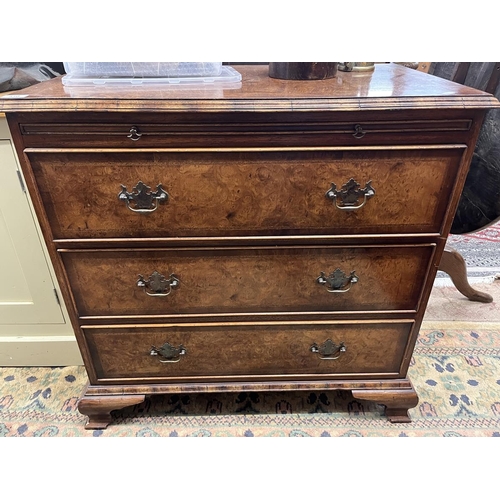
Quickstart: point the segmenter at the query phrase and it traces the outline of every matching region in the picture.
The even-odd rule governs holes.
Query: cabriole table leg
[[[449,246],[446,246],[439,265],[439,269],[449,275],[453,283],[459,292],[470,300],[485,303],[489,303],[493,302],[493,297],[489,294],[475,289],[468,283],[467,266],[465,261],[461,254]]]

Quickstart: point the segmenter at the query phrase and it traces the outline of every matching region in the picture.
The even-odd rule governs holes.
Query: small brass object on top
[[[338,66],[338,70],[346,72],[367,72],[375,70],[375,62],[339,62]]]

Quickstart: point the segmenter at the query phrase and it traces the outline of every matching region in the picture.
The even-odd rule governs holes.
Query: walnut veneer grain
[[[51,220],[51,228],[55,238],[82,238],[274,235],[440,232],[443,212],[449,202],[464,152],[464,145],[443,147],[376,149],[334,149],[326,151],[266,151],[258,150],[237,152],[227,151],[194,152],[188,149],[182,152],[65,152],[29,152],[28,155],[44,205]],[[118,197],[123,184],[130,192],[141,181],[154,191],[159,183],[169,195],[169,200],[150,214],[133,213]],[[363,188],[370,180],[375,193],[362,208],[350,211],[341,210],[325,195],[333,183],[339,191],[352,178]]]
[[[418,396],[407,376],[414,345],[486,110],[500,106],[492,95],[394,64],[381,64],[368,74],[341,73],[325,81],[285,81],[269,78],[267,66],[238,67],[243,79],[239,88],[198,87],[64,87],[58,78],[0,99],[0,110],[5,112],[30,194],[63,294],[90,381],[78,409],[90,418],[86,428],[103,428],[113,421],[111,411],[142,402],[147,395],[203,391],[352,389],[354,397],[384,403],[389,421],[408,422],[408,409],[418,405]],[[131,193],[139,182],[168,193],[153,211],[137,214]],[[148,296],[149,276],[164,292],[166,286],[154,271],[177,284],[163,296]],[[339,203],[340,191],[352,179],[356,201]],[[357,278],[335,289],[338,273]],[[339,269],[329,282],[335,291],[329,293],[324,278]]]
[[[176,314],[245,313],[293,311],[417,311],[426,273],[422,271],[428,264],[434,251],[434,245],[416,246],[342,247],[252,248],[196,250],[166,250],[138,249],[134,251],[64,251],[62,256],[73,290],[79,314],[83,316],[172,315]],[[167,278],[173,273],[181,283],[166,296],[149,296],[146,288],[137,286],[139,275],[149,278],[155,270]],[[327,275],[339,268],[346,276],[355,271],[358,281],[333,293],[316,281],[322,271]]]
[[[117,380],[146,380],[157,383],[181,381],[254,380],[269,378],[281,380],[331,378],[341,379],[353,375],[359,378],[389,376],[399,376],[404,352],[413,322],[395,323],[346,322],[337,324],[295,324],[239,325],[231,324],[159,327],[137,326],[130,328],[83,328],[93,357],[99,382]],[[174,346],[182,344],[186,350],[186,354],[180,357],[179,361],[162,363],[159,356],[150,355],[151,346],[160,347],[166,342]],[[329,339],[338,344],[344,341],[346,349],[337,359],[322,359],[310,349],[313,344],[321,344]]]

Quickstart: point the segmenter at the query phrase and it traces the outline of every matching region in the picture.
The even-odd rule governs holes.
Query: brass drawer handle
[[[326,285],[328,292],[333,293],[343,293],[348,292],[353,284],[357,283],[360,280],[353,270],[348,276],[342,271],[338,268],[327,276],[324,272],[321,272],[320,275],[317,279],[317,283],[322,285]]]
[[[366,134],[361,125],[357,124],[354,127],[354,133],[352,134],[354,138],[359,139],[363,138]]]
[[[137,127],[133,126],[131,128],[127,137],[128,138],[134,141],[135,141],[139,140],[142,136],[142,133],[139,132]]]
[[[146,280],[143,275],[139,275],[139,279],[137,281],[137,286],[143,287],[146,294],[150,296],[163,297],[167,296],[175,289],[179,287],[180,281],[178,277],[171,273],[168,279],[163,275],[155,271]]]
[[[326,198],[334,201],[337,209],[344,210],[357,210],[364,206],[367,200],[375,195],[375,191],[371,185],[372,181],[368,181],[363,189],[360,189],[360,184],[352,178],[338,190],[335,183],[331,183],[331,187],[325,194]],[[359,198],[363,198],[362,204],[359,204]]]
[[[139,181],[136,186],[132,190],[132,192],[127,192],[127,188],[123,185],[121,185],[122,190],[118,195],[118,199],[125,202],[129,210],[140,213],[149,213],[155,211],[158,207],[159,204],[165,203],[168,201],[169,197],[168,193],[162,188],[162,184],[157,185],[156,191],[151,191],[150,187]],[[133,203],[134,207],[130,205]]]
[[[160,356],[159,362],[163,363],[175,363],[180,361],[181,357],[187,354],[187,350],[185,348],[182,344],[177,347],[173,346],[167,342],[159,348],[157,348],[154,346],[151,347],[150,356]]]
[[[346,352],[346,347],[343,341],[339,345],[335,344],[331,339],[327,339],[324,343],[320,345],[313,343],[310,347],[311,352],[319,354],[319,359],[330,360],[334,360],[339,358],[342,353]]]

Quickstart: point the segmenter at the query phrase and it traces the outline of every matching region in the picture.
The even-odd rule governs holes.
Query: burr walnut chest
[[[64,87],[58,78],[0,98],[0,111],[5,111],[27,183],[60,284],[90,382],[77,406],[88,418],[87,428],[105,428],[112,420],[111,411],[142,402],[148,395],[203,391],[350,390],[355,398],[385,404],[387,417],[394,422],[409,421],[408,409],[417,406],[418,396],[406,375],[426,306],[486,109],[499,106],[492,95],[396,65],[381,64],[371,73],[338,73],[335,78],[319,81],[287,81],[268,78],[268,66],[236,66],[243,79],[238,89],[216,86]]]

